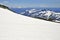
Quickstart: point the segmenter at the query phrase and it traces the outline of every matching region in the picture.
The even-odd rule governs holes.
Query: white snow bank
[[[28,17],[17,14],[10,11],[6,9],[0,8],[0,40],[60,40],[60,24],[52,22],[42,20]]]

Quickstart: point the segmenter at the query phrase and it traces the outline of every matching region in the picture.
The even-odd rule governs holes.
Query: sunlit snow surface
[[[28,17],[21,15],[17,14],[6,9],[0,8],[0,40],[60,40],[60,23],[56,23],[42,20]],[[47,15],[47,14],[46,13],[46,15]]]

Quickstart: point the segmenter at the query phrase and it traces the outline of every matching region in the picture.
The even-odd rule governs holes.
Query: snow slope
[[[28,17],[17,14],[10,11],[6,9],[0,8],[0,40],[60,40],[60,24],[58,23],[51,22],[38,19]]]

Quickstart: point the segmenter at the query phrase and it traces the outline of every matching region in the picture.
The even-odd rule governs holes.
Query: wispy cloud
[[[2,4],[6,5],[10,7],[15,7],[19,8],[24,7],[60,7],[60,1],[54,0],[56,1],[53,0],[46,1],[48,0],[45,1],[43,0],[36,1],[38,0],[33,0],[33,3],[32,0],[28,1],[29,0],[25,1],[27,0],[0,0],[0,4]]]
[[[0,4],[8,5],[6,4],[10,3],[6,0],[3,0],[5,1],[0,2]]]
[[[5,5],[9,7],[12,7],[9,2],[10,1],[5,0],[1,2],[0,3],[0,4]]]
[[[39,7],[48,7],[48,5],[42,4],[40,4]]]

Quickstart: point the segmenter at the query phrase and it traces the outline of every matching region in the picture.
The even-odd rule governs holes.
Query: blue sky
[[[17,8],[24,7],[60,7],[60,0],[0,0],[0,4],[2,4],[6,5],[10,7],[19,7]]]

